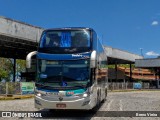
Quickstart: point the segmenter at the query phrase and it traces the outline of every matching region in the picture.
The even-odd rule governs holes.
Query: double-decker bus
[[[38,49],[37,51],[34,51],[28,54],[26,60],[27,64],[27,68],[31,68],[32,56],[36,55],[36,71],[35,92],[35,108],[56,109],[75,109],[90,110],[96,108],[100,103],[106,99],[107,93],[107,57],[105,53],[104,49],[99,40],[95,31],[91,28],[58,28],[56,29],[50,29],[44,30],[41,36]]]

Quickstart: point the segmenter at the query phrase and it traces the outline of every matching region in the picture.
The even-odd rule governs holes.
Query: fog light
[[[82,105],[83,106],[87,105],[88,103],[89,105],[90,100],[86,101],[84,101]]]
[[[35,103],[39,105],[41,105],[40,101],[36,100],[35,99]]]

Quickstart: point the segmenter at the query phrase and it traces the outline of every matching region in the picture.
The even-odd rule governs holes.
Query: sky
[[[47,29],[47,28],[68,27],[91,27],[96,31],[98,35],[101,40],[102,44],[137,54],[142,55],[146,58],[154,58],[160,55],[160,0],[0,0],[0,16],[3,16],[9,18],[27,23],[32,25],[41,27]]]

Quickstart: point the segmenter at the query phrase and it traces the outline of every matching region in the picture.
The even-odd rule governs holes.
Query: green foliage
[[[7,79],[9,75],[8,72],[1,68],[0,69],[0,81],[4,80],[2,79]]]
[[[16,61],[17,63],[17,72],[24,72],[25,70],[26,61],[24,60],[18,60]]]
[[[7,81],[9,81],[13,79],[11,76],[13,76],[13,70],[14,72],[13,68],[14,70],[13,65],[13,59],[7,58],[0,58],[0,81],[4,80],[3,79]],[[19,72],[25,71],[25,60],[16,60],[16,64],[17,62],[16,67],[16,71]]]
[[[0,80],[1,82],[4,78],[6,81],[9,81],[10,74],[12,73],[11,68],[12,64],[9,62],[11,61],[9,61],[5,58],[0,58]]]
[[[118,67],[130,68],[130,65],[131,64],[117,64],[117,68]],[[108,65],[108,68],[115,68],[115,65]],[[135,65],[133,63],[131,66],[133,68],[135,68]]]
[[[115,65],[108,65],[108,68],[115,68]]]
[[[120,64],[117,66],[121,67],[130,68],[130,64]],[[134,68],[135,68],[135,64],[131,64],[131,67]]]

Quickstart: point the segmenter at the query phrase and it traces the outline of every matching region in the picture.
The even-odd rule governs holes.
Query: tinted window
[[[60,48],[66,47],[70,48],[71,47],[90,47],[90,32],[86,30],[82,30],[80,31],[50,31],[44,32],[41,38],[40,44],[40,48],[47,48],[62,47]]]

